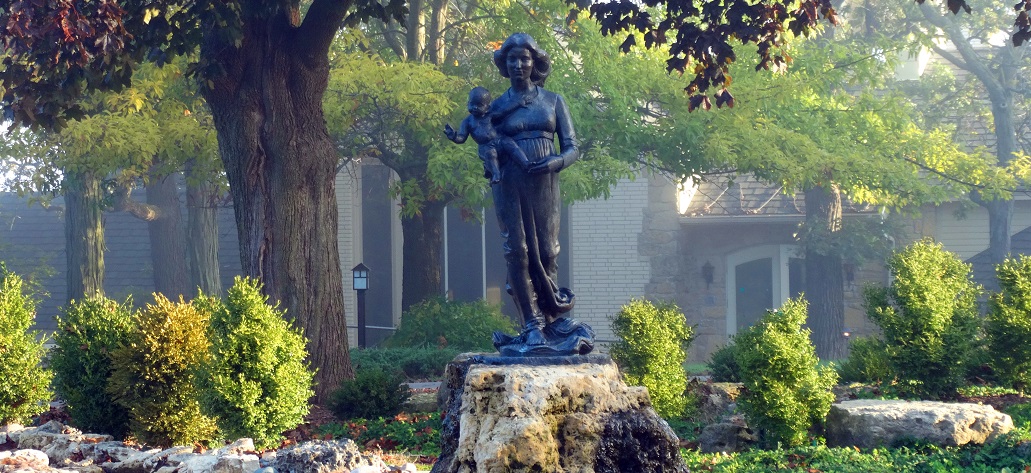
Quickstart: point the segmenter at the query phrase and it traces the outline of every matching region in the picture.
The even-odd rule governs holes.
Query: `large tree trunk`
[[[222,288],[218,255],[219,247],[217,213],[217,196],[214,190],[214,186],[202,177],[193,174],[194,165],[191,159],[186,165],[187,185],[187,232],[189,236],[187,240],[187,251],[191,284],[203,294],[218,296],[222,295]]]
[[[86,297],[103,296],[104,264],[104,235],[102,221],[102,210],[99,180],[90,173],[77,174],[69,173],[64,176],[65,220],[65,234],[68,300],[81,300]]]
[[[187,279],[186,244],[180,205],[177,189],[175,174],[163,177],[153,177],[146,187],[147,202],[158,209],[157,218],[148,221],[148,230],[155,291],[173,299],[180,294],[189,297],[192,292]]]
[[[407,311],[409,307],[429,298],[442,295],[443,291],[442,281],[443,215],[446,204],[439,201],[429,201],[424,204],[420,213],[411,217],[402,217],[401,221],[403,238],[402,305],[402,311]]]
[[[225,73],[211,75],[204,93],[212,111],[221,155],[231,189],[239,235],[243,273],[260,279],[272,303],[279,302],[308,338],[308,355],[316,371],[316,402],[324,400],[345,379],[354,378],[348,353],[342,280],[337,241],[338,220],[334,181],[338,157],[326,128],[322,104],[329,73],[328,48],[343,17],[342,2],[314,2],[300,28],[293,27],[285,14],[243,22],[242,43],[238,48],[223,42],[228,38],[222,33],[210,35],[201,55],[214,61]]]
[[[845,357],[844,320],[844,293],[843,262],[840,254],[817,250],[828,246],[806,242],[805,264],[806,272],[806,289],[805,294],[808,301],[808,324],[812,331],[812,337],[818,356],[826,361]],[[841,228],[842,209],[840,191],[836,185],[830,184],[825,187],[813,187],[805,192],[806,216],[805,225],[809,226],[809,238],[829,239],[836,238]]]

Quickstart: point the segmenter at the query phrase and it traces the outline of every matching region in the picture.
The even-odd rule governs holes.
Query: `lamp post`
[[[353,281],[353,289],[357,291],[357,340],[359,348],[366,348],[366,342],[365,293],[368,288],[368,284],[369,268],[360,263],[352,269]]]

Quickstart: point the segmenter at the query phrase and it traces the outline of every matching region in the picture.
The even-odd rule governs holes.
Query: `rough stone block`
[[[861,447],[890,446],[902,440],[916,439],[944,446],[957,446],[970,443],[981,444],[1013,429],[1013,423],[1009,415],[998,412],[991,406],[968,403],[949,403],[924,401],[872,400],[854,400],[833,404],[827,417],[826,430],[827,445],[832,446],[854,446]]]
[[[558,473],[575,472],[678,472],[686,470],[679,454],[678,441],[670,428],[651,408],[646,388],[625,386],[613,360],[603,355],[543,358],[513,358],[474,356],[461,355],[448,366],[446,379],[442,387],[447,399],[447,408],[442,431],[442,454],[432,471],[440,473],[545,471]]]

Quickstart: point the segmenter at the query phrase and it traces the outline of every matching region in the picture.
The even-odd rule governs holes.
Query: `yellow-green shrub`
[[[51,351],[49,361],[55,374],[54,387],[59,397],[66,402],[67,410],[74,424],[84,431],[110,434],[122,439],[128,431],[128,410],[115,402],[107,390],[108,380],[113,370],[112,354],[119,346],[127,342],[133,329],[131,299],[122,304],[109,299],[98,297],[72,302],[61,310],[54,342],[55,346]]]
[[[208,315],[181,299],[176,304],[160,294],[154,294],[155,302],[138,312],[134,318],[135,327],[127,343],[113,353],[114,368],[108,388],[118,403],[128,410],[130,415],[130,434],[142,443],[155,446],[188,445],[212,439],[216,430],[214,419],[202,414],[193,377],[194,371],[208,355],[208,341],[205,334]]]
[[[834,399],[831,389],[837,381],[837,375],[832,367],[818,367],[819,360],[809,336],[811,330],[802,328],[807,316],[806,302],[801,299],[787,301],[780,310],[767,312],[757,323],[736,337],[734,353],[739,366],[744,390],[738,399],[738,404],[751,426],[759,431],[763,442],[770,446],[779,442],[786,446],[797,446],[803,444],[811,427],[822,424]]]
[[[687,356],[687,349],[693,338],[693,328],[687,325],[684,315],[673,302],[655,304],[646,300],[633,300],[620,310],[613,320],[613,327],[620,340],[611,347],[610,354],[620,367],[628,383],[647,387],[656,413],[665,418],[678,418],[684,415],[688,405],[688,399],[685,395],[687,376],[684,366]]]
[[[1000,292],[990,295],[989,308],[985,321],[985,330],[991,367],[1002,382],[1012,387],[1023,390],[1031,386],[1031,257],[1023,255],[1015,259],[1007,259],[997,267],[997,273],[1000,284]]]
[[[894,278],[889,288],[867,288],[864,293],[867,314],[881,329],[893,372],[902,386],[911,388],[910,395],[935,398],[952,395],[963,382],[969,360],[974,357],[979,341],[979,321],[977,302],[981,289],[972,279],[969,265],[963,262],[954,254],[944,250],[940,244],[924,239],[898,251],[887,261]]]
[[[36,302],[26,289],[23,279],[0,264],[0,425],[16,422],[27,423],[32,416],[46,411],[53,396],[49,386],[53,375],[51,371],[40,366],[45,353],[42,340],[36,331],[30,330],[35,314]]]
[[[279,446],[283,432],[299,425],[309,410],[308,400],[314,393],[312,389],[313,375],[307,363],[306,341],[300,330],[293,327],[283,318],[284,312],[267,304],[268,297],[261,293],[260,283],[253,279],[237,277],[225,301],[203,297],[194,302],[211,314],[207,337],[211,342],[209,358],[201,363],[196,377],[203,411],[216,419],[221,433],[226,438],[248,437],[253,439],[256,447],[264,449]]]

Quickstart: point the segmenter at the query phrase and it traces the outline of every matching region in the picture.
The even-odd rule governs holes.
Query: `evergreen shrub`
[[[903,390],[902,394],[927,398],[939,398],[952,395],[963,382],[968,360],[975,357],[979,342],[979,320],[977,302],[981,289],[972,279],[969,266],[961,261],[955,254],[945,251],[940,245],[924,239],[898,251],[889,259],[888,265],[895,278],[887,289],[868,287],[864,292],[867,315],[880,327],[887,348],[890,365]]]
[[[822,424],[834,399],[831,389],[837,382],[837,375],[832,367],[821,366],[810,338],[810,329],[803,328],[807,315],[807,306],[804,299],[788,300],[780,310],[767,312],[756,324],[735,338],[735,356],[740,367],[744,389],[738,399],[738,405],[751,426],[759,431],[762,441],[767,445],[799,446],[805,443],[809,429]]]
[[[394,335],[383,342],[385,347],[410,347],[414,348],[437,347],[444,347],[467,351],[494,351],[492,337],[494,330],[512,334],[517,330],[515,324],[501,312],[500,306],[489,304],[485,301],[465,302],[450,301],[444,298],[433,298],[412,306],[402,314],[400,325]]]
[[[439,379],[443,376],[446,366],[462,351],[454,348],[438,348],[434,347],[416,348],[378,348],[350,349],[350,359],[356,371],[376,369],[387,372],[399,371],[409,380]]]
[[[619,339],[610,349],[610,354],[620,367],[628,384],[647,386],[655,411],[664,418],[679,418],[686,414],[690,399],[685,394],[688,373],[684,367],[689,345],[693,338],[693,328],[686,324],[685,317],[678,307],[672,302],[653,303],[646,300],[636,299],[623,306],[613,321],[613,328]]]
[[[202,297],[193,303],[211,316],[206,336],[210,342],[210,356],[201,362],[196,376],[202,411],[216,420],[222,437],[230,439],[245,437],[252,438],[258,449],[277,447],[283,438],[282,433],[299,425],[309,410],[308,399],[313,396],[313,374],[307,363],[306,341],[301,332],[284,319],[284,312],[268,304],[259,282],[253,279],[237,277],[224,302],[210,297]]]
[[[54,373],[41,365],[45,355],[44,341],[35,330],[30,330],[35,316],[36,302],[25,286],[25,281],[0,263],[0,425],[11,423],[28,423],[31,417],[48,410],[53,395],[49,386]]]
[[[106,433],[122,439],[128,432],[128,411],[114,400],[107,390],[108,380],[113,370],[112,354],[121,345],[127,343],[133,328],[131,299],[121,303],[102,297],[92,297],[77,301],[73,301],[61,309],[49,362],[55,374],[54,387],[58,396],[65,401],[67,412],[76,426],[85,431]]]
[[[706,366],[712,381],[717,382],[737,383],[741,381],[740,368],[736,360],[735,353],[736,344],[734,338],[731,338],[728,343],[720,347],[711,354]]]
[[[338,389],[333,392],[329,407],[339,419],[350,419],[355,418],[374,419],[380,417],[388,417],[397,414],[410,396],[409,388],[401,383],[405,381],[403,375],[396,371],[389,372],[378,369],[362,369],[357,371],[355,379],[343,381]]]
[[[216,432],[215,420],[201,413],[198,390],[194,383],[194,372],[208,356],[208,341],[205,334],[208,316],[192,304],[184,302],[181,296],[178,303],[169,300],[161,294],[154,294],[154,302],[136,313],[133,321],[135,328],[130,335],[128,342],[113,353],[114,368],[107,388],[118,403],[129,411],[129,433],[141,443],[154,446],[190,445],[211,440]]]
[[[850,340],[848,357],[837,369],[841,382],[875,383],[892,381],[893,373],[891,368],[886,345],[883,341],[875,337],[858,337]]]
[[[990,366],[1002,384],[1023,390],[1031,386],[1031,257],[1022,255],[1015,259],[1007,259],[996,268],[998,278],[1000,285],[1000,292],[991,295],[989,299],[989,308],[984,323]]]

